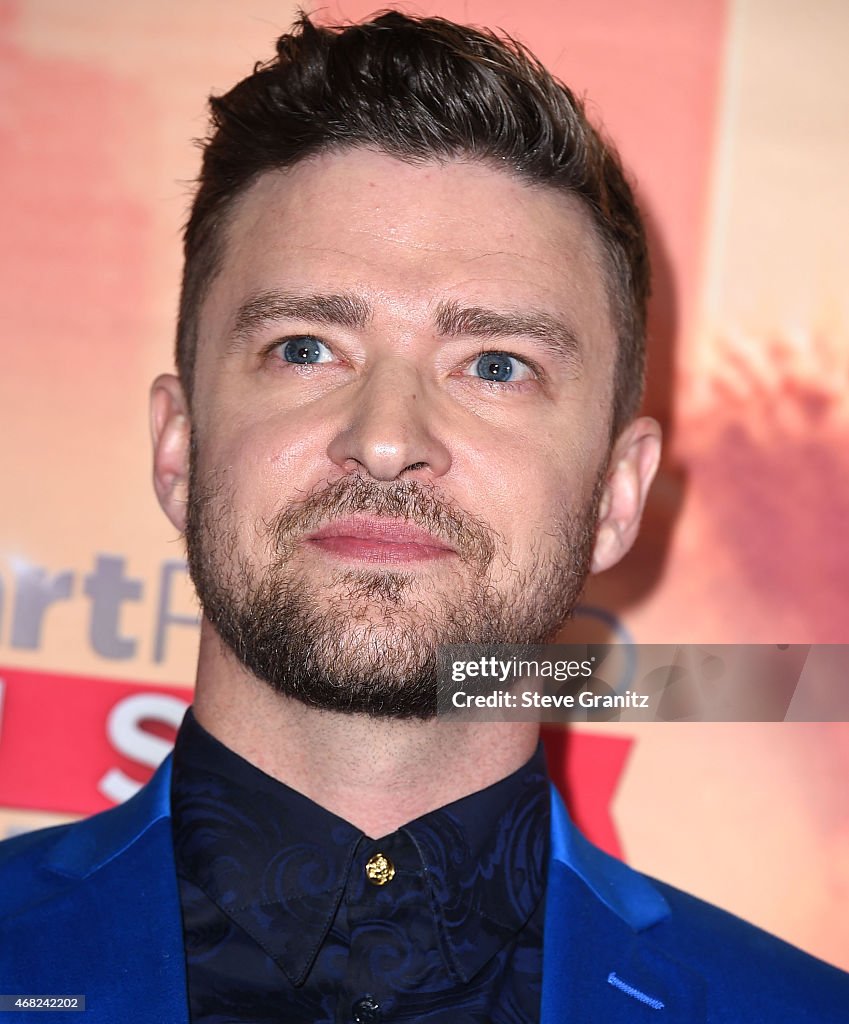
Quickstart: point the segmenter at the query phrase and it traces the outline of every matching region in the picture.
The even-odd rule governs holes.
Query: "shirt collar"
[[[278,782],[224,746],[201,727],[189,709],[176,740],[172,789],[173,833],[178,874],[199,887],[277,962],[294,985],[303,983],[334,920],[355,859],[372,848],[410,840],[417,854],[415,869],[422,872],[430,889],[436,929],[447,969],[467,982],[523,927],[543,896],[549,843],[549,795],[544,755],[541,745],[528,763],[496,784],[416,819],[383,840],[367,839],[360,830],[284,784]]]
[[[444,935],[446,960],[463,981],[469,981],[526,923],[543,897],[549,846],[550,799],[544,754],[541,743],[531,760],[505,779],[411,822],[402,829],[411,836],[420,853],[428,877]]]

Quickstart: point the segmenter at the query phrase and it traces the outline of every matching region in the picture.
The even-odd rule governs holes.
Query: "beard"
[[[443,645],[463,644],[540,643],[550,641],[575,608],[589,574],[605,472],[599,474],[590,499],[580,511],[559,510],[546,553],[532,537],[530,566],[522,571],[509,562],[494,580],[493,569],[501,538],[491,526],[457,506],[434,487],[401,480],[386,484],[357,476],[344,477],[281,510],[272,520],[252,524],[265,543],[267,557],[252,560],[239,548],[239,516],[221,475],[200,478],[196,447],[193,442],[186,528],[188,566],[204,615],[233,654],[255,676],[277,692],[320,710],[403,719],[429,719],[436,715],[438,650]],[[426,530],[457,551],[453,579],[431,587],[416,571],[339,567],[318,584],[299,560],[298,542],[305,534],[339,517],[361,514],[398,518]]]

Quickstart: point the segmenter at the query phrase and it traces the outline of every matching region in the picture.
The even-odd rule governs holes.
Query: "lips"
[[[306,543],[322,552],[346,559],[387,564],[442,559],[456,555],[456,549],[424,529],[404,520],[381,517],[358,516],[335,520],[323,526],[305,537]]]

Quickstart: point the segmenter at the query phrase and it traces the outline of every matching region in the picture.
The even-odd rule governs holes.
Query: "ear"
[[[660,461],[662,429],[655,419],[641,416],[624,429],[613,448],[599,514],[599,521],[591,568],[591,573],[599,573],[615,565],[628,551],[636,539],[645,502]]]
[[[150,409],[153,450],[154,486],[160,504],[171,523],[182,533],[185,526],[188,485],[191,424],[187,403],[179,379],[172,374],[164,374],[156,378],[151,388]]]

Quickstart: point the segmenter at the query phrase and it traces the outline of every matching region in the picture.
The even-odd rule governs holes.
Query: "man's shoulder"
[[[0,842],[0,915],[5,915],[41,896],[46,888],[55,888],[62,877],[48,869],[54,851],[69,835],[86,827],[86,820],[76,823],[54,826],[14,836]]]
[[[82,993],[92,1000],[86,1011],[96,1024],[139,1019],[139,1007],[144,1007],[144,1021],[184,1021],[185,992],[180,911],[169,820],[167,816],[168,766],[127,803],[78,822],[21,835],[0,843],[0,992]]]
[[[716,1007],[726,1006],[726,1016],[720,1012],[710,1016],[709,1020],[756,1019],[769,1005],[775,1008],[775,1020],[831,1022],[849,1021],[849,974],[730,912],[661,881],[648,878],[670,907],[669,915],[646,931],[646,938],[676,960],[698,971],[710,981],[711,1001]]]
[[[78,821],[16,835],[0,842],[0,916],[21,911],[98,873],[101,868],[113,861],[122,862],[121,854],[133,848],[144,847],[150,842],[161,846],[171,832],[167,825],[170,765],[165,764],[136,796],[125,803]],[[159,822],[164,822],[167,830],[152,828]]]
[[[714,904],[652,877],[643,875],[646,879],[663,896],[670,908],[669,916],[656,925],[658,937],[662,934],[670,941],[674,941],[680,952],[705,953],[721,956],[725,951],[743,948],[754,958],[765,956],[783,962],[797,961],[809,965],[828,965],[769,932]],[[842,974],[836,968],[828,968]]]
[[[0,841],[0,871],[13,871],[30,864],[51,849],[70,829],[75,828],[81,823],[73,822],[25,832]]]
[[[119,816],[117,808],[75,822],[37,830],[8,838],[0,842],[0,918],[7,921],[36,907],[42,908],[46,902],[69,893],[89,875],[88,864],[95,866],[111,853],[107,838],[111,832],[114,819]]]
[[[738,1024],[742,1021],[792,1022],[798,1024],[847,1024],[849,1017],[849,975],[728,912],[636,870],[590,844],[571,823],[558,797],[553,800],[553,863],[549,878],[549,910],[546,920],[546,969],[570,978],[569,985],[554,986],[557,1003],[579,1012],[582,1005],[604,1005],[608,1018],[618,1020],[622,1001],[666,1009],[667,1021],[706,1021],[710,1024]]]

